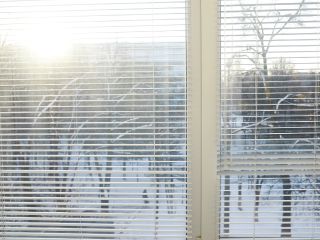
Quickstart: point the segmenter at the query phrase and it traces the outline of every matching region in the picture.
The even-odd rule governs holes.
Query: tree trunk
[[[240,176],[238,179],[238,210],[240,211],[244,210],[242,208],[242,183],[240,179]]]
[[[102,168],[104,168],[109,171],[110,170],[109,168],[111,165],[110,160],[109,162],[107,158],[106,166],[100,166],[99,163],[98,152],[94,157],[94,162],[96,169],[98,172],[99,190],[100,206],[101,212],[106,213],[109,211],[109,190],[110,184],[106,184],[107,181],[109,183],[111,179],[111,175],[112,174],[108,173],[103,174],[100,172]],[[90,161],[90,159],[87,160]]]
[[[267,82],[268,80],[268,65],[267,52],[263,51],[262,53],[263,63],[262,78],[264,87],[265,95],[266,99],[269,99],[270,97],[270,90]]]
[[[291,236],[291,212],[292,208],[291,204],[292,198],[292,190],[290,176],[288,175],[282,175],[281,178],[283,186],[283,193],[282,210],[282,214],[281,233],[281,237],[288,238],[292,237]]]
[[[223,231],[226,235],[227,234],[230,232],[230,178],[229,176],[225,176],[224,181],[224,194],[223,192],[224,199],[223,204],[224,202],[223,219]]]
[[[261,191],[263,179],[260,178],[263,176],[257,176],[257,178],[255,182],[255,197],[254,214],[254,222],[258,222],[259,220],[259,215],[258,210],[259,212],[260,201]]]
[[[265,77],[268,76],[268,67],[267,54],[264,50],[262,53],[263,63],[263,73]]]

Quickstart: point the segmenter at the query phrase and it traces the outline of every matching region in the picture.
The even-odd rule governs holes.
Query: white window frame
[[[192,239],[199,240],[214,240],[218,239],[218,211],[219,203],[218,178],[216,172],[217,165],[219,128],[218,128],[220,93],[220,75],[219,38],[219,13],[218,0],[191,0],[191,6],[190,39],[191,47],[190,52],[191,60],[189,61],[191,72],[190,76],[191,82],[191,115],[191,122],[190,133],[192,172],[191,180],[192,184]]]

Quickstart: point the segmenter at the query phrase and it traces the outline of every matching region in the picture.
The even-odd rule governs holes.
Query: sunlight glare
[[[37,24],[32,26],[25,31],[25,41],[27,50],[36,58],[42,60],[54,60],[66,56],[69,51],[71,47],[71,40],[70,33],[65,29],[57,24]]]

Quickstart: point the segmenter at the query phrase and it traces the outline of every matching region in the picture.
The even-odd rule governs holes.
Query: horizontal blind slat
[[[320,29],[317,23],[320,12],[319,2],[310,0],[285,0],[275,1],[267,0],[251,1],[219,0],[220,33],[219,37],[221,69],[220,144],[218,171],[220,175],[219,202],[219,239],[316,239],[320,237],[319,226],[319,165],[319,139],[320,133],[319,78],[319,51]]]
[[[188,0],[139,0],[135,1],[127,0],[111,1],[89,0],[69,1],[5,0],[0,2],[1,16],[0,35],[6,36],[0,44],[0,206],[1,236],[7,239],[50,239],[54,240],[87,238],[92,240],[109,239],[185,239],[190,238],[191,212],[191,195],[188,133],[189,111],[189,85],[187,81],[187,54],[190,5]]]

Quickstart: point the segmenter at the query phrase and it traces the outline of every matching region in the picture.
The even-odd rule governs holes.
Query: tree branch
[[[291,15],[287,15],[288,18],[286,22],[275,32],[271,36],[269,40],[267,45],[267,49],[266,50],[268,51],[270,47],[270,45],[275,36],[277,36],[286,26],[300,14],[304,3],[305,3],[305,0],[302,0],[300,3],[298,8],[295,13]]]

